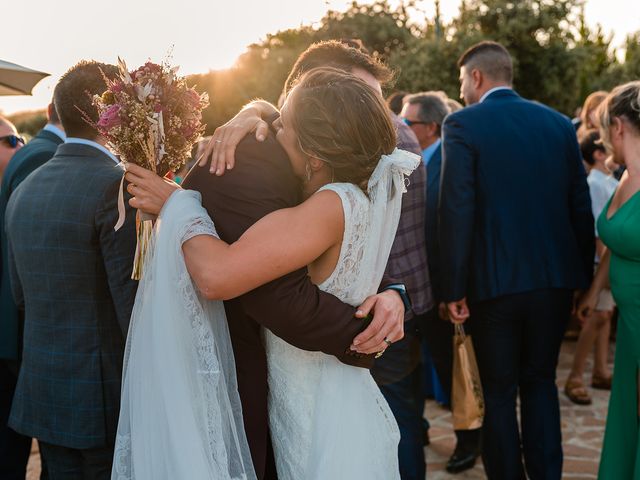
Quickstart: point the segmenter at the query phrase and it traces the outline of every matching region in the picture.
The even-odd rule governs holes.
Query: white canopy
[[[49,75],[49,74],[8,62],[0,60],[0,95],[32,95],[31,91],[38,82]]]

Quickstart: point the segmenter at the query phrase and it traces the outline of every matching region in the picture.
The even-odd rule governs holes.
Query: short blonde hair
[[[600,123],[599,127],[602,141],[609,152],[613,151],[610,137],[610,129],[613,118],[621,118],[627,120],[633,127],[638,135],[640,135],[640,81],[634,81],[616,87],[612,91],[598,107],[598,116]]]

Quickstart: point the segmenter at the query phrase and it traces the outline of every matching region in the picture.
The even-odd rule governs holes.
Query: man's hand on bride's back
[[[235,148],[248,133],[255,132],[257,141],[263,141],[268,136],[269,124],[262,119],[278,111],[272,105],[264,101],[254,101],[241,110],[238,114],[226,123],[216,129],[203,153],[198,159],[198,166],[203,167],[210,163],[209,169],[211,174],[223,175],[225,171],[233,168],[235,164]]]
[[[404,336],[404,319],[405,307],[400,295],[395,290],[387,290],[379,294],[368,297],[356,312],[356,317],[363,318],[371,312],[374,318],[367,328],[354,339],[351,349],[360,353],[369,354],[377,353],[386,350],[390,344],[401,340]]]
[[[166,201],[175,190],[181,188],[175,182],[162,178],[156,174],[144,168],[134,164],[128,164],[125,177],[129,184],[126,189],[132,196],[128,203],[133,207],[151,215],[158,215]]]

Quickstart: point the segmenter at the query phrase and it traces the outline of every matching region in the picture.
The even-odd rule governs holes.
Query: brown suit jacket
[[[341,362],[366,368],[372,366],[372,357],[349,354],[349,347],[353,339],[364,327],[363,320],[354,318],[355,308],[345,304],[332,295],[322,292],[312,284],[305,267],[271,282],[225,304],[235,356],[239,389],[243,410],[245,428],[258,479],[264,478],[270,444],[267,411],[267,359],[261,335],[261,325],[291,344],[305,350],[319,351],[336,356]],[[221,177],[210,174],[207,168],[194,167],[184,180],[183,187],[201,192],[203,205],[213,219],[220,237],[230,243],[236,241],[248,228],[265,215],[276,210],[296,206],[301,201],[299,181],[295,177],[285,152],[272,136],[260,144],[250,135],[239,144],[236,151],[236,166]]]

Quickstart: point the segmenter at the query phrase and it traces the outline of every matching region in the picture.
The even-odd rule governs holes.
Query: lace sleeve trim
[[[215,228],[214,222],[208,217],[204,217],[200,216],[187,224],[183,226],[180,236],[180,243],[182,244],[194,237],[200,235],[208,235],[216,238],[220,238]]]

